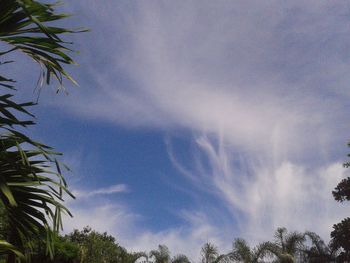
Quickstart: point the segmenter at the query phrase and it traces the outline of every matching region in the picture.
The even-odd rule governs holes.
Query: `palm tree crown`
[[[274,262],[287,263],[294,263],[296,260],[297,253],[301,247],[305,239],[304,235],[298,232],[294,232],[288,233],[286,228],[278,228],[275,233],[275,242],[266,242],[265,246],[268,251],[277,258]]]

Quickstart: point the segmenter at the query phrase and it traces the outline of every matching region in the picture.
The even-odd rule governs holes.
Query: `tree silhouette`
[[[308,231],[304,233],[304,234],[306,238],[310,239],[311,243],[311,247],[306,247],[302,249],[306,257],[307,262],[312,263],[320,263],[335,262],[336,259],[338,255],[338,248],[336,248],[330,245],[327,246],[321,238],[317,234],[313,232]]]
[[[216,246],[213,244],[209,242],[206,242],[201,249],[201,258],[202,263],[214,263],[217,258],[219,254],[218,255],[218,250]]]
[[[278,228],[275,233],[275,242],[266,242],[266,249],[273,255],[278,259],[274,262],[285,263],[292,263],[296,262],[296,254],[300,249],[305,239],[304,235],[298,232],[294,232],[288,233],[287,228]]]
[[[152,250],[149,254],[150,257],[153,258],[155,263],[169,263],[170,261],[170,252],[167,246],[163,245],[159,245],[157,250]]]
[[[350,261],[350,217],[344,219],[339,223],[333,225],[333,229],[334,229],[331,233],[331,238],[332,238],[331,242],[334,249],[342,249],[340,255],[336,258],[342,262],[346,261]],[[339,202],[350,201],[350,176],[345,179],[341,180],[332,193],[335,200]],[[350,168],[350,162],[347,162],[342,165],[346,168]],[[350,143],[348,145],[350,148]],[[350,154],[347,155],[350,157]]]
[[[333,249],[340,249],[342,250],[337,258],[340,262],[350,261],[350,218],[345,218],[339,223],[334,225],[333,228],[334,229],[331,233],[331,245]]]
[[[231,253],[228,254],[229,258],[235,262],[250,263],[256,263],[260,262],[259,260],[263,258],[268,250],[268,244],[264,243],[258,245],[252,249],[249,246],[245,240],[240,238],[238,238],[234,240],[233,244],[233,248]]]

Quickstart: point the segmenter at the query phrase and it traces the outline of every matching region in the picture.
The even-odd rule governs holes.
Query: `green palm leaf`
[[[56,158],[58,154],[50,147],[35,141],[18,131],[18,127],[26,127],[35,123],[31,120],[23,120],[17,116],[24,115],[33,117],[26,108],[35,105],[34,103],[15,103],[11,94],[0,95],[0,203],[4,208],[9,226],[9,234],[4,238],[23,251],[25,247],[30,245],[33,238],[45,238],[48,254],[53,255],[53,237],[62,226],[61,213],[71,214],[62,204],[66,195],[72,196],[62,175],[60,165]],[[70,43],[65,41],[61,38],[61,34],[85,31],[80,29],[74,30],[52,26],[51,22],[67,17],[67,15],[55,13],[55,4],[43,3],[33,0],[0,0],[0,41],[4,43],[7,49],[0,51],[0,59],[12,52],[19,51],[33,59],[42,68],[39,84],[50,84],[52,76],[59,82],[59,91],[63,86],[63,80],[66,79],[77,84],[65,70],[62,66],[75,63],[68,54],[71,50],[67,47]],[[14,90],[14,80],[5,76],[0,76],[0,87]],[[4,240],[0,242],[0,251],[4,253],[15,252]],[[0,65],[11,63],[12,61],[1,60]]]
[[[32,0],[0,0],[0,40],[8,44],[9,49],[0,53],[1,56],[14,51],[21,51],[30,57],[42,67],[40,83],[46,82],[49,85],[52,75],[59,83],[61,88],[63,88],[63,79],[65,78],[76,84],[74,80],[63,68],[63,64],[74,64],[73,59],[66,53],[72,50],[66,46],[71,43],[63,41],[60,36],[61,34],[88,31],[85,29],[75,29],[75,30],[57,27],[48,26],[47,23],[67,17],[67,14],[57,14],[54,12],[55,4],[40,3]],[[11,88],[13,80],[0,75],[0,85]]]
[[[44,234],[48,245],[47,250],[49,254],[53,253],[52,241],[54,234],[62,227],[61,213],[65,213],[70,214],[67,208],[62,205],[64,194],[73,195],[68,191],[66,183],[61,173],[60,165],[55,157],[57,154],[53,152],[51,148],[47,146],[32,140],[23,134],[8,127],[3,123],[0,127],[4,132],[0,134],[0,199],[5,207],[8,216],[11,234],[9,241],[22,247],[34,237],[41,238]],[[2,113],[4,119],[7,119],[8,126],[22,125],[27,126],[29,122],[23,122],[17,119],[14,114],[6,114]],[[26,113],[25,107],[32,104],[24,103],[26,104],[17,104],[11,108]],[[13,102],[7,97],[2,99],[6,105],[13,105]],[[56,171],[52,170],[51,167],[57,167]]]
[[[0,240],[0,255],[4,255],[8,254],[8,250],[9,251],[13,253],[19,258],[24,259],[24,255],[14,246],[7,242],[2,240]]]

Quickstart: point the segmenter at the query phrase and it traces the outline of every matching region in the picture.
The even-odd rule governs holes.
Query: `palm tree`
[[[292,263],[296,262],[296,257],[305,239],[304,235],[298,232],[294,232],[288,233],[286,228],[278,228],[275,233],[275,242],[266,242],[265,245],[266,250],[277,258],[274,262],[285,263]]]
[[[229,258],[235,262],[250,263],[257,263],[264,257],[267,250],[267,246],[265,242],[259,245],[252,249],[251,249],[247,243],[244,239],[236,238],[238,239],[234,239],[232,252],[228,253]]]
[[[309,238],[311,242],[311,246],[309,247],[306,246],[303,250],[304,254],[305,252],[307,262],[312,263],[318,263],[335,262],[336,258],[338,254],[338,250],[326,245],[322,239],[315,233],[313,232],[308,231],[304,233],[305,237]]]
[[[213,263],[216,259],[218,256],[218,251],[217,247],[213,244],[209,242],[206,242],[201,249],[202,263]]]
[[[170,263],[170,252],[167,246],[163,245],[159,245],[157,250],[152,250],[149,254],[150,257],[154,259],[154,263]]]
[[[50,147],[37,142],[11,128],[10,124],[0,123],[0,128],[7,131],[0,134],[0,151],[1,155],[0,162],[0,200],[6,211],[3,216],[7,218],[8,226],[8,230],[5,239],[12,244],[23,250],[29,245],[32,238],[46,238],[48,253],[53,255],[53,237],[62,225],[61,216],[61,212],[71,213],[62,205],[64,192],[71,195],[67,188],[66,183],[61,173],[60,163],[55,159],[55,154]],[[5,96],[0,96],[0,101],[5,105],[13,103]],[[12,121],[14,125],[22,121],[9,117],[6,121],[10,122]],[[26,111],[21,105],[17,104],[18,110]],[[14,262],[14,254],[11,254],[9,261]],[[51,169],[52,165],[56,166],[56,171]]]
[[[35,103],[18,103],[13,100],[12,95],[4,93],[0,98],[0,202],[5,208],[5,216],[8,220],[9,229],[5,240],[0,240],[0,254],[9,254],[8,262],[15,262],[15,255],[20,255],[18,248],[24,251],[25,247],[30,247],[30,239],[35,238],[46,238],[47,252],[52,255],[53,251],[53,237],[62,225],[61,218],[61,212],[71,213],[62,205],[64,192],[70,194],[61,172],[60,164],[56,159],[57,154],[49,147],[35,141],[18,131],[17,127],[25,127],[35,124],[30,120],[21,120],[15,116],[20,113],[33,117],[26,109]],[[45,82],[50,85],[52,76],[57,79],[61,89],[64,78],[76,83],[63,68],[62,64],[74,64],[73,60],[68,56],[66,44],[59,36],[64,33],[71,33],[76,31],[46,25],[67,16],[63,14],[55,14],[54,5],[41,3],[33,0],[0,0],[0,40],[10,48],[0,53],[0,65],[12,62],[2,58],[11,52],[20,51],[31,58],[42,67],[39,84]],[[7,92],[14,90],[14,80],[8,77],[0,76],[0,86]],[[55,167],[55,172],[51,167]],[[17,249],[13,245],[17,245]]]
[[[218,249],[214,244],[213,244],[209,242],[206,242],[201,249],[202,263],[217,263],[221,261],[223,261],[227,259],[227,255],[224,254],[220,255],[219,256]]]

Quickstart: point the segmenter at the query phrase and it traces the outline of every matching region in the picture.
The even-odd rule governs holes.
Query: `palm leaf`
[[[65,194],[72,196],[62,175],[60,165],[56,158],[60,154],[53,151],[51,147],[35,141],[17,130],[17,127],[26,127],[35,123],[31,120],[23,120],[17,116],[21,115],[33,117],[26,108],[35,105],[34,103],[15,103],[11,94],[0,95],[0,204],[4,206],[9,225],[10,233],[6,240],[23,250],[25,245],[30,247],[32,237],[46,238],[47,252],[52,255],[53,251],[53,236],[62,226],[61,213],[71,214],[63,204]],[[27,55],[40,65],[42,69],[39,84],[45,83],[50,84],[52,76],[59,82],[59,91],[63,86],[63,80],[67,79],[76,84],[70,75],[64,70],[63,66],[75,63],[68,54],[72,50],[68,48],[69,43],[61,38],[61,34],[87,31],[83,29],[75,30],[52,26],[51,22],[65,18],[67,14],[59,14],[55,12],[55,4],[41,3],[34,0],[0,0],[0,41],[6,44],[7,49],[0,51],[0,58],[4,57],[11,52],[20,51]],[[14,90],[14,80],[5,76],[0,76],[0,87]],[[0,247],[1,253],[13,253],[11,246],[1,243]],[[13,61],[1,60],[0,65],[8,64]]]
[[[16,117],[17,112],[32,116],[26,108],[33,105],[32,103],[23,103],[19,104],[13,101],[10,95],[0,96],[0,103],[1,107],[0,114],[0,148],[0,201],[4,206],[7,214],[11,236],[7,238],[12,244],[16,244],[19,248],[23,248],[30,243],[33,238],[41,238],[45,237],[47,246],[47,252],[52,255],[54,250],[52,241],[54,236],[62,226],[61,213],[65,213],[71,215],[67,208],[62,204],[65,193],[73,197],[67,188],[67,184],[62,175],[60,165],[56,158],[59,154],[52,151],[52,148],[34,140],[12,128],[18,126],[27,126],[35,123],[30,120],[22,121]],[[8,248],[7,253],[12,252]],[[3,247],[4,252],[7,247]],[[51,169],[55,166],[56,170]]]
[[[60,83],[59,89],[63,88],[63,79],[65,78],[76,84],[74,80],[63,68],[62,64],[74,64],[73,60],[67,53],[72,50],[67,47],[70,43],[61,39],[60,35],[67,33],[73,33],[87,31],[86,29],[70,29],[48,26],[47,23],[67,17],[67,14],[55,14],[55,4],[40,3],[32,0],[0,0],[0,40],[9,45],[9,49],[0,53],[0,57],[12,51],[21,51],[30,57],[42,67],[41,77],[39,82],[43,84],[44,80],[49,85],[52,76]],[[0,75],[0,85],[7,87],[12,88],[12,80]]]
[[[0,240],[0,255],[7,255],[9,251],[12,253],[13,253],[18,257],[22,259],[24,259],[24,255],[14,246],[7,242],[3,240]]]

